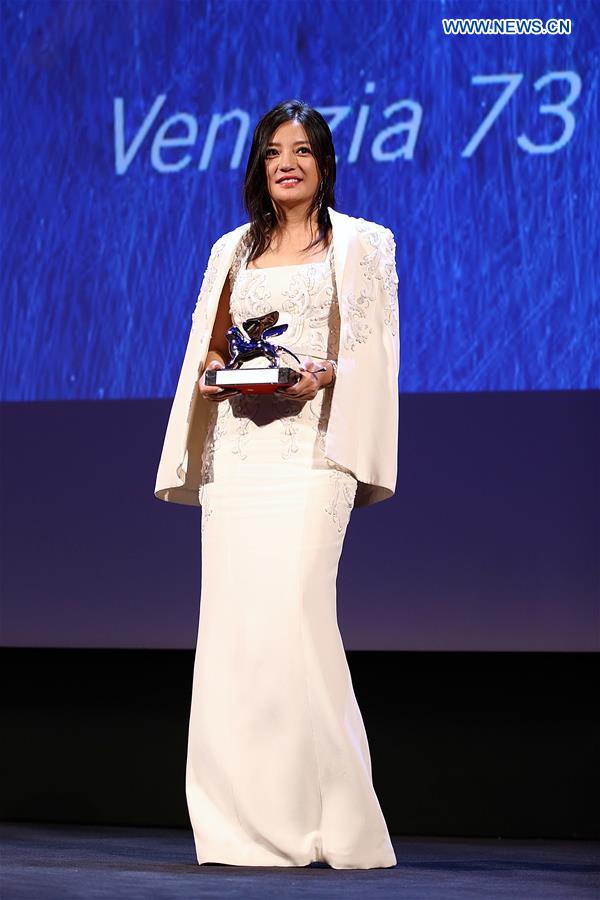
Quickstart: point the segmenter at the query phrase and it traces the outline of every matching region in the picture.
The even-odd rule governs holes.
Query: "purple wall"
[[[598,460],[600,456],[598,394],[590,392],[511,393],[402,395],[398,491],[392,500],[352,513],[338,577],[338,615],[347,649],[456,650],[599,650],[598,533]],[[159,501],[152,494],[170,401],[105,401],[2,404],[2,644],[11,646],[192,648],[195,644],[200,588],[200,511]]]

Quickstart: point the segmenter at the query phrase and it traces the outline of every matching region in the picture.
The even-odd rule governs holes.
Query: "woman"
[[[154,493],[161,499],[202,506],[202,587],[189,731],[186,790],[198,861],[243,865],[302,866],[318,860],[336,868],[390,867],[397,861],[372,782],[368,741],[353,689],[336,617],[336,575],[352,507],[383,501],[395,491],[397,459],[399,340],[394,238],[388,228],[334,211],[335,155],[330,129],[320,113],[297,100],[278,104],[256,125],[247,167],[243,196],[251,221],[220,238],[213,247],[194,314],[191,332],[166,434]],[[282,363],[298,370],[299,381],[270,395],[252,395],[205,384],[205,372],[228,362],[227,329],[273,310],[288,327],[278,340],[303,362],[282,350]]]

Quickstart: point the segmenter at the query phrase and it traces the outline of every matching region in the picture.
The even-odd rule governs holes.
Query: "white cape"
[[[340,336],[337,377],[334,385],[325,448],[326,457],[352,472],[359,482],[354,506],[366,506],[390,498],[396,489],[399,415],[398,380],[400,361],[398,282],[395,263],[395,244],[392,231],[378,224],[346,215],[328,207],[332,224],[334,265],[340,316]],[[212,248],[193,315],[191,329],[166,431],[154,492],[159,499],[189,505],[199,505],[201,458],[212,403],[199,396],[198,379],[204,367],[220,296],[237,248],[250,223],[245,223],[217,240]]]

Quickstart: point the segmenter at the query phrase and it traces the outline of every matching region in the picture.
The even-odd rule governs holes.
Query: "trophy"
[[[300,359],[288,348],[281,345],[271,343],[270,339],[284,333],[289,328],[287,324],[276,325],[279,318],[279,311],[273,310],[265,315],[245,320],[242,324],[243,331],[237,326],[232,326],[226,333],[230,359],[223,369],[210,369],[205,372],[205,385],[239,390],[241,393],[264,394],[272,393],[278,388],[292,385],[300,379],[300,373],[292,368],[281,365],[280,351],[290,354],[301,365]],[[244,363],[263,356],[269,360],[269,367],[242,367]]]

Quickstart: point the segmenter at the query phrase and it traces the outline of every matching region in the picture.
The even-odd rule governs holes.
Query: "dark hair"
[[[246,169],[243,192],[243,201],[252,223],[245,238],[250,244],[249,262],[260,256],[270,246],[271,237],[279,222],[278,211],[268,191],[265,166],[267,144],[278,127],[288,121],[297,121],[304,127],[321,177],[320,185],[307,211],[307,221],[311,221],[312,214],[317,210],[318,234],[304,250],[309,249],[324,240],[332,226],[327,207],[335,208],[334,188],[336,175],[335,152],[330,128],[321,113],[300,100],[288,100],[278,104],[262,117],[255,128]]]

